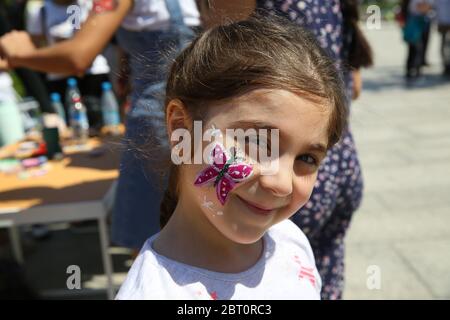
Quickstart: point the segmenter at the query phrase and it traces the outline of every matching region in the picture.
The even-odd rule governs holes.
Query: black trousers
[[[421,40],[416,43],[412,44],[411,42],[409,45],[408,55],[407,62],[407,75],[409,76],[413,76],[417,75],[420,71],[420,67],[422,66],[423,58],[423,41]]]
[[[450,26],[441,26],[440,25],[439,30],[441,34],[441,54],[444,70],[444,74],[446,75],[450,75]]]
[[[431,27],[431,23],[427,23],[427,24],[423,33],[422,38],[422,45],[423,43],[422,53],[421,64],[422,66],[426,64],[427,62],[426,56],[429,40],[430,31]]]

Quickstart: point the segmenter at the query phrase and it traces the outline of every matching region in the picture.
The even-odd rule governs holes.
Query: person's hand
[[[352,71],[353,85],[353,93],[352,100],[356,100],[360,95],[362,90],[362,80],[360,70],[354,70]]]
[[[15,68],[14,62],[15,58],[26,55],[30,54],[36,50],[36,48],[30,36],[27,32],[21,31],[13,31],[6,34],[0,38],[0,59],[6,60],[10,68]]]
[[[0,56],[0,72],[5,71],[9,71],[7,70],[11,69],[7,59],[2,59]]]

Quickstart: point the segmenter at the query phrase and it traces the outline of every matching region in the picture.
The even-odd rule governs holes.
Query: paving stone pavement
[[[351,122],[365,178],[365,196],[361,207],[355,215],[346,240],[346,280],[345,299],[450,299],[450,82],[441,78],[440,43],[437,31],[432,30],[428,56],[431,67],[424,69],[424,78],[411,86],[406,86],[403,77],[406,46],[401,39],[400,29],[393,23],[383,23],[380,30],[364,30],[373,47],[376,61],[373,69],[363,71],[364,90],[360,99],[353,104]]]

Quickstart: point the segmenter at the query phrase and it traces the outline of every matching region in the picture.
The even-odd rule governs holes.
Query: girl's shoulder
[[[268,230],[268,234],[277,242],[285,242],[289,244],[305,246],[310,248],[309,242],[306,236],[300,228],[294,223],[291,220],[287,219],[273,226]]]
[[[163,267],[158,264],[157,258],[152,249],[151,244],[156,236],[156,235],[147,240],[144,244],[139,254],[133,263],[127,275],[126,279],[122,285],[116,297],[119,300],[125,299],[129,300],[156,299],[163,299],[162,292],[164,291],[158,290],[164,287],[164,278],[166,277],[167,271]],[[151,283],[151,287],[147,285]]]
[[[268,234],[273,241],[277,246],[277,251],[290,252],[297,252],[302,254],[300,255],[304,255],[310,265],[315,266],[315,261],[313,252],[312,248],[308,239],[301,229],[293,222],[288,219],[273,226],[268,230]]]

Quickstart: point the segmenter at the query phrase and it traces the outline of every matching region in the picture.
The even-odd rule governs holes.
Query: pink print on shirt
[[[212,300],[217,300],[218,298],[216,291],[214,291],[210,293],[210,298],[211,296]]]
[[[316,281],[314,274],[314,269],[313,267],[309,267],[303,266],[297,255],[294,256],[294,261],[300,265],[300,269],[298,274],[299,278],[300,279],[304,279],[309,280],[314,287],[315,287]]]

